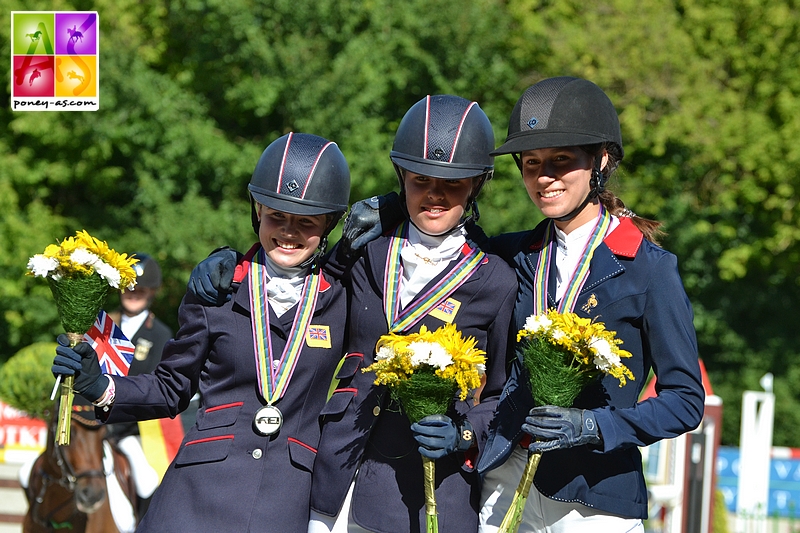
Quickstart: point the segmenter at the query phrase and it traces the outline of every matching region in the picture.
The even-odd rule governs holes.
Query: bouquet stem
[[[60,397],[56,440],[57,444],[67,446],[70,442],[70,436],[71,416],[74,392],[73,391],[74,374],[66,377],[62,380]],[[67,333],[70,343],[70,347],[76,346],[83,338],[83,334],[77,333]]]
[[[424,456],[422,457],[424,477],[424,488],[426,511],[426,533],[438,533],[438,519],[436,507],[435,490],[435,461]]]
[[[519,484],[513,497],[512,502],[498,530],[498,533],[516,533],[522,520],[523,512],[537,468],[541,459],[541,453],[529,453],[527,463]]]

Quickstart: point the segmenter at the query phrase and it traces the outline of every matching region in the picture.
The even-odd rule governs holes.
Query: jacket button
[[[252,457],[255,459],[260,459],[262,456],[262,450],[258,449],[255,449],[252,453]]]
[[[372,411],[374,416],[376,416],[377,417],[380,413],[381,410],[379,406],[375,406]]]

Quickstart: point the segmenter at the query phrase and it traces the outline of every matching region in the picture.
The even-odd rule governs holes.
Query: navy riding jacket
[[[634,373],[635,380],[622,387],[615,378],[609,376],[590,385],[574,403],[574,407],[592,410],[603,438],[600,447],[583,446],[547,452],[543,455],[534,480],[536,488],[545,496],[561,501],[576,502],[624,517],[647,518],[647,494],[639,449],[662,439],[674,437],[698,427],[703,415],[704,393],[699,365],[692,310],[678,273],[676,257],[645,239],[629,218],[622,217],[619,224],[596,249],[590,263],[590,273],[573,309],[578,315],[600,321],[625,342],[620,346],[634,355],[621,361]],[[514,359],[485,448],[478,463],[478,470],[482,473],[504,463],[523,435],[521,426],[534,402],[519,359]],[[543,246],[544,222],[531,231],[503,235],[490,239],[486,248],[506,259],[516,270],[519,288],[514,314],[516,329],[523,329],[526,317],[533,315],[533,284],[538,258]],[[651,370],[655,373],[657,396],[640,402],[639,397]],[[550,294],[550,306],[556,307],[554,296]],[[548,286],[555,290],[555,279]]]

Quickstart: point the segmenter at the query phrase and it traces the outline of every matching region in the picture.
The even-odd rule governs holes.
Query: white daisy
[[[27,267],[35,276],[45,277],[56,269],[59,264],[57,259],[40,254],[37,254],[30,258]]]

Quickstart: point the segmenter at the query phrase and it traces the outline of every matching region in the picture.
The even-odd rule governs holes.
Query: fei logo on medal
[[[97,12],[18,12],[11,11],[11,107],[13,111],[95,111],[99,109],[99,21]]]

